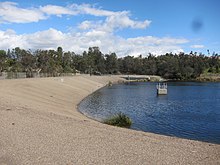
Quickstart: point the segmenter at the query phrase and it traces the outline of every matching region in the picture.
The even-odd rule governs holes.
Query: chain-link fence
[[[15,79],[30,78],[34,78],[49,77],[57,77],[72,76],[79,75],[79,73],[43,73],[31,72],[33,73],[26,72],[28,73],[24,72],[0,72],[0,79]]]

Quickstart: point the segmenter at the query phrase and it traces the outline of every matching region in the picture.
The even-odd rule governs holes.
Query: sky
[[[34,50],[39,49],[55,49],[61,45],[64,51],[69,51],[81,54],[83,51],[87,51],[89,47],[98,46],[104,54],[115,52],[119,58],[128,55],[135,56],[152,54],[159,55],[172,52],[173,53],[183,52],[188,53],[191,51],[208,55],[208,49],[211,55],[214,52],[220,54],[220,0],[112,0],[44,0],[14,0],[4,1],[0,0],[0,49],[6,50],[17,47]]]

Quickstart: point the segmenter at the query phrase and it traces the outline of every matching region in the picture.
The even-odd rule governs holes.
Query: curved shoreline
[[[220,160],[220,145],[213,144],[159,135],[132,130],[108,126],[88,118],[82,114],[77,109],[77,105],[88,95],[107,84],[110,81],[116,81],[121,80],[120,76],[78,76],[74,77],[64,77],[64,82],[61,82],[59,78],[25,79],[13,80],[0,80],[0,164],[82,164],[219,164]]]
[[[78,112],[90,120],[91,120],[104,124],[102,122],[91,117],[87,115],[80,111],[79,106],[81,103],[82,102],[88,97],[92,95],[96,92],[102,89],[103,87],[104,89],[107,85],[106,83],[105,85],[95,90],[91,93],[85,96],[76,106],[76,108],[77,112]],[[115,81],[114,84],[116,83]]]
[[[79,106],[82,102],[86,101],[87,97],[89,97],[100,90],[104,88],[108,88],[108,86],[106,85],[102,87],[98,89],[92,93],[87,96],[82,100],[80,102],[77,106],[77,111],[87,117],[87,118],[103,124],[104,124],[104,120],[106,119],[106,116],[102,114],[101,116],[102,116],[101,118],[96,116],[96,113],[98,112],[94,113],[91,111],[89,114],[87,110],[83,110],[81,111]],[[132,128],[126,128],[129,129],[137,131],[140,131],[148,133],[152,133],[157,135],[168,136],[175,138],[177,138],[189,140],[202,142],[209,143],[213,144],[220,145],[220,143],[219,142],[215,140],[216,141],[207,140],[207,139],[205,140],[197,139],[186,137],[177,136],[173,135],[168,135],[161,133],[156,133],[152,131],[152,132],[141,130],[143,129],[139,129],[135,128],[137,129],[130,127]],[[123,84],[127,84],[128,81],[124,81]],[[218,83],[216,82],[208,82],[211,83]],[[184,82],[182,81],[176,81],[179,82]],[[116,114],[118,113],[116,109]],[[92,110],[95,110],[93,107]],[[194,82],[192,81],[188,83]],[[115,83],[113,84],[117,84],[119,83]],[[91,98],[88,99],[91,100]],[[86,107],[82,108],[85,109],[85,108]],[[135,81],[138,82],[140,81]],[[171,80],[170,82],[172,82]],[[176,82],[175,80],[174,82]],[[187,80],[186,82],[188,82]],[[126,113],[125,111],[124,113]]]

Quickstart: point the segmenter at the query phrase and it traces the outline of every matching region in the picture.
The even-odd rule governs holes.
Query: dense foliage
[[[172,79],[184,80],[189,79],[193,79],[197,77],[202,73],[206,72],[215,73],[220,73],[220,56],[214,52],[212,56],[206,56],[202,54],[197,55],[197,53],[183,54],[185,53],[176,54],[168,53],[164,55],[156,56],[150,54],[143,58],[141,54],[139,57],[127,56],[119,59],[115,53],[103,54],[98,47],[90,47],[88,51],[84,51],[83,54],[76,54],[73,52],[64,52],[62,48],[58,46],[57,50],[38,50],[34,51],[21,49],[17,46],[16,48],[8,51],[0,50],[0,72],[6,71],[7,72],[22,72],[31,73],[37,71],[43,73],[49,73],[54,76],[58,73],[72,73],[76,72],[76,70],[82,73],[92,73],[99,72],[103,74],[136,74],[155,75],[159,75],[165,78]]]

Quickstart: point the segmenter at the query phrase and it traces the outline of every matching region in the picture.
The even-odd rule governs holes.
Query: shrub
[[[105,124],[116,126],[121,127],[130,128],[130,127],[132,123],[131,119],[129,117],[122,113],[120,113],[118,114],[113,116],[105,120],[104,121]]]
[[[112,86],[113,83],[110,81],[108,82],[108,86]]]

